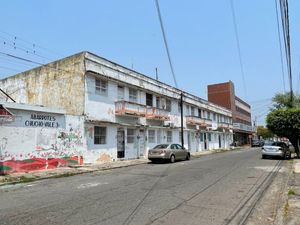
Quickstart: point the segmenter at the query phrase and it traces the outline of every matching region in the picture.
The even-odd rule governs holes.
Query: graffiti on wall
[[[37,132],[36,137],[36,144],[35,148],[30,152],[25,153],[21,151],[17,154],[10,153],[6,148],[8,143],[9,139],[4,137],[5,138],[0,139],[0,174],[7,174],[17,172],[24,172],[33,170],[50,169],[68,165],[73,164],[83,164],[83,137],[82,132],[78,129],[69,128],[68,130],[64,129],[48,129],[42,128]]]

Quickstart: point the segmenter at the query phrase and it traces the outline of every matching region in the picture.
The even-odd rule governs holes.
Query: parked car
[[[264,145],[264,141],[263,140],[253,139],[251,142],[251,147],[262,147]]]
[[[173,163],[177,160],[189,160],[190,158],[190,154],[188,150],[183,148],[182,147],[181,145],[174,143],[170,144],[161,144],[156,146],[152,149],[149,150],[148,155],[148,159],[152,161],[152,162],[160,160],[167,161],[171,161],[169,162]]]
[[[277,141],[266,141],[264,144],[263,148],[262,146],[262,157],[263,159],[269,156],[270,157],[275,157],[277,156],[286,159],[290,159],[291,157],[291,152],[288,145],[286,143]]]

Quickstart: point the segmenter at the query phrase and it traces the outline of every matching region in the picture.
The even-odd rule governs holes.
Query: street
[[[167,163],[155,164],[150,163],[124,168],[54,179],[42,180],[31,183],[0,187],[0,217],[1,225],[22,224],[81,224],[178,224],[182,225],[199,224],[207,225],[234,224],[243,224],[257,200],[271,181],[281,165],[281,161],[276,159],[262,160],[260,150],[252,148],[218,154],[214,154],[186,161],[182,161],[171,164]]]

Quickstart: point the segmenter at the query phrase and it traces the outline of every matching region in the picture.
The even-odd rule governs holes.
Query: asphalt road
[[[0,188],[0,225],[7,225],[24,224],[28,225],[69,224],[75,225],[102,224],[165,224],[180,225],[241,224],[242,215],[249,212],[255,200],[259,198],[258,194],[268,179],[272,179],[271,174],[275,174],[273,169],[281,163],[277,160],[262,160],[258,149],[236,151],[205,156],[188,161],[177,162],[173,164],[146,164],[130,167],[69,177],[37,181],[29,184],[22,184],[11,186],[4,186]]]

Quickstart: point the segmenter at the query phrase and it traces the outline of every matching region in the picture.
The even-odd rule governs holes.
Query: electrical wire
[[[242,56],[241,51],[239,38],[238,33],[236,18],[235,13],[234,7],[233,0],[230,0],[231,9],[233,21],[235,33],[236,40],[238,52],[239,61],[241,72],[243,85],[245,94],[245,98],[248,99],[247,94],[247,89],[245,79],[244,69],[242,60]]]
[[[276,17],[277,25],[278,38],[279,42],[280,52],[281,66],[282,74],[283,84],[283,88],[284,92],[286,92],[285,83],[284,67],[283,60],[282,46],[281,41],[280,27],[279,24],[278,11],[278,7],[277,0],[275,0]]]
[[[166,36],[165,30],[163,24],[162,18],[159,6],[159,4],[158,0],[155,0],[157,12],[158,14],[160,25],[163,36],[165,46],[168,58],[168,59],[172,74],[176,89],[177,87],[178,89],[178,86],[173,65],[171,58],[171,57]]]

